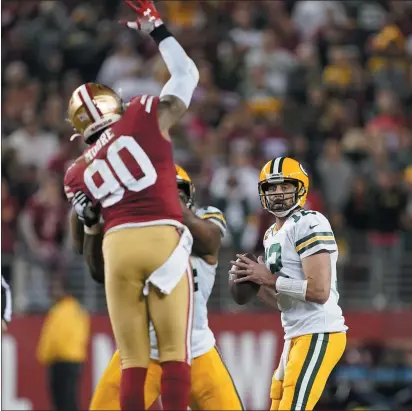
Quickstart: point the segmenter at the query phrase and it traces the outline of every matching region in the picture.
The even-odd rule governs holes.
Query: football
[[[257,284],[250,281],[239,283],[235,283],[234,280],[243,276],[241,273],[243,269],[237,268],[238,274],[231,274],[229,277],[229,290],[233,298],[238,305],[243,305],[251,301],[257,294],[261,286]],[[257,262],[257,257],[250,253],[246,253],[245,256],[253,261]]]

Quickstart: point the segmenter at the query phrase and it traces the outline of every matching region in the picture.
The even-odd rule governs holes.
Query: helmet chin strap
[[[293,206],[286,210],[280,211],[275,211],[267,210],[270,212],[275,215],[275,216],[280,218],[285,217],[289,214],[290,214],[290,212],[294,210],[299,206],[298,202],[296,202]]]

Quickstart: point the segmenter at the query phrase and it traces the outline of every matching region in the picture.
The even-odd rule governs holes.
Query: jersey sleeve
[[[226,233],[227,227],[226,221],[224,215],[218,208],[210,206],[206,207],[204,207],[199,209],[196,211],[196,215],[200,218],[211,222],[218,226],[220,230],[222,237],[224,237]]]
[[[156,115],[157,110],[157,106],[161,98],[157,97],[148,95],[140,95],[142,96],[137,96],[132,98],[130,102],[131,103],[128,103],[127,107],[133,110],[142,110],[146,113],[148,114],[155,113]]]
[[[77,191],[86,191],[81,186],[80,180],[78,179],[79,171],[79,158],[68,168],[65,174],[64,179],[64,191],[67,199],[71,204],[72,199]]]
[[[294,242],[296,251],[300,257],[302,259],[321,251],[326,251],[332,253],[338,251],[333,231],[327,218],[318,212],[310,211],[303,211],[303,213],[295,214],[295,218],[300,218],[296,221]]]
[[[263,246],[265,250],[270,242],[269,240],[268,240],[270,236],[274,231],[275,227],[275,224],[274,224],[270,226],[266,231],[263,238]]]

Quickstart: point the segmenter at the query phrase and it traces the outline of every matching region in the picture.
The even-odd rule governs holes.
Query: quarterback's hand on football
[[[81,191],[77,191],[74,196],[72,201],[72,205],[80,221],[82,221],[84,225],[90,227],[98,223],[100,219],[100,206],[93,206],[92,202],[86,195],[86,194]]]
[[[266,266],[263,260],[262,256],[259,256],[257,262],[254,261],[241,254],[237,254],[237,261],[231,261],[231,263],[234,267],[228,272],[231,274],[239,274],[239,268],[242,274],[246,276],[235,279],[235,282],[238,283],[249,281],[253,282],[259,285],[265,285],[274,286],[276,282],[277,276],[273,274]]]
[[[163,24],[163,22],[160,17],[160,15],[156,9],[152,1],[148,0],[125,0],[125,2],[137,15],[136,21],[119,21],[119,23],[137,31],[138,30],[148,33],[152,32],[155,28]]]

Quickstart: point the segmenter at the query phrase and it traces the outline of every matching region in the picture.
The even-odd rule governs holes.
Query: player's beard
[[[294,199],[295,193],[286,193],[288,194],[274,195],[267,195],[268,208],[272,211],[275,212],[280,212],[285,211],[292,207],[294,204]]]

